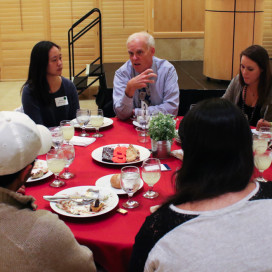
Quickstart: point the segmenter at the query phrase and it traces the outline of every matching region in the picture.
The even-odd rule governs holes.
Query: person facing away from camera
[[[179,130],[184,156],[182,164],[175,177],[175,184],[176,192],[155,212],[148,216],[136,237],[130,264],[130,271],[254,271],[272,271],[271,247],[269,238],[272,237],[272,183],[259,183],[251,180],[253,169],[252,135],[248,122],[240,109],[228,100],[217,98],[202,101],[186,114],[180,125]]]
[[[22,194],[17,192],[26,182],[30,174],[35,158],[40,154],[44,154],[51,148],[52,142],[50,131],[45,127],[41,125],[36,125],[26,114],[18,112],[8,112],[2,111],[0,114],[0,227],[1,231],[0,236],[0,267],[1,272],[24,271],[30,272],[43,271],[59,271],[72,272],[76,271],[85,272],[96,272],[92,251],[86,247],[79,244],[76,240],[71,231],[62,220],[59,219],[57,215],[45,210],[36,210],[35,199],[31,196]]]
[[[130,59],[115,72],[113,87],[113,108],[118,118],[122,119],[126,119],[134,115],[137,115],[143,100],[148,106],[148,111],[150,115],[160,112],[167,114],[177,115],[179,106],[179,94],[178,77],[174,66],[166,60],[160,59],[154,56],[155,52],[155,40],[148,32],[138,32],[129,36],[127,40],[127,48]]]
[[[243,112],[247,118],[251,126],[257,126],[258,128],[263,125],[266,126],[271,126],[270,121],[272,121],[272,82],[271,71],[268,52],[261,46],[259,45],[252,45],[240,53],[240,67],[239,74],[234,78],[232,80],[222,98],[228,99],[239,107]]]
[[[28,77],[27,81],[24,84],[21,91],[22,95],[22,103],[24,112],[37,124],[41,124],[47,127],[59,126],[61,120],[70,120],[76,118],[76,110],[79,109],[79,101],[77,91],[75,85],[69,80],[61,76],[63,67],[61,48],[56,44],[50,41],[39,41],[33,48],[31,53]]]

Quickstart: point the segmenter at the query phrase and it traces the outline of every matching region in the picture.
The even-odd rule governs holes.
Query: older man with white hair
[[[127,62],[116,71],[114,79],[113,96],[113,107],[117,117],[124,120],[135,114],[136,116],[143,100],[148,106],[149,114],[155,114],[159,112],[166,114],[170,114],[177,115],[179,104],[179,94],[178,77],[174,66],[167,61],[154,56],[155,52],[155,42],[153,37],[146,32],[137,32],[128,37],[127,44],[128,53],[130,58]]]

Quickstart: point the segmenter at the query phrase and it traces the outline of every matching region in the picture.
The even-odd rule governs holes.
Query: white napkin
[[[259,131],[258,131],[255,129],[251,129],[252,133],[258,135],[259,135]]]
[[[156,206],[151,206],[150,209],[150,213],[155,213],[153,212],[157,211],[157,209],[162,205],[154,205]]]
[[[93,143],[94,141],[95,143],[96,138],[81,137],[77,136],[73,136],[71,140],[70,141],[71,144],[79,146],[85,146],[85,147]]]

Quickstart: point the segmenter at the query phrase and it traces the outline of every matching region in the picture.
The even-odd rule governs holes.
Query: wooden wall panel
[[[214,78],[218,78],[224,80],[229,80],[232,75],[232,67],[229,65],[227,65],[232,59],[233,34],[234,22],[234,17],[233,13],[227,12],[214,12],[206,11],[205,24],[204,56],[204,75],[208,77]],[[218,54],[218,48],[221,48],[220,52],[224,52],[224,54]],[[223,33],[222,29],[226,30]],[[213,22],[217,22],[216,24]]]
[[[61,46],[63,55],[64,67],[63,75],[68,77],[68,30],[74,22],[80,18],[94,7],[98,7],[101,11],[102,15],[103,33],[103,62],[122,62],[128,59],[126,44],[126,39],[133,32],[145,30],[153,32],[154,28],[151,23],[152,9],[160,0],[65,0],[56,0],[52,1],[44,0],[0,0],[0,80],[25,80],[27,75],[31,49],[39,40],[52,40]],[[76,43],[76,69],[80,70],[84,68],[86,64],[96,57],[98,52],[98,40],[97,31],[93,30],[87,35]],[[194,22],[199,26],[205,22],[198,14],[206,2],[206,9],[211,2],[215,3],[215,0],[183,0],[183,10],[189,9],[188,13],[183,14],[184,19],[183,24],[184,30],[192,28],[189,18],[192,17]],[[267,49],[272,58],[272,0],[264,0],[263,46]],[[173,34],[169,33],[162,37],[173,38],[195,38],[195,35],[189,36],[187,31],[181,34],[188,34],[183,36],[173,32]],[[233,0],[216,0],[219,8],[221,1],[233,8]],[[239,1],[248,3],[253,0],[239,0]],[[163,1],[163,5],[169,4],[169,1]],[[259,29],[263,26],[255,26]],[[260,35],[261,31],[256,32]],[[165,16],[164,12],[161,16]]]
[[[263,45],[268,51],[270,58],[272,58],[272,0],[264,0],[264,16],[263,35]]]
[[[208,77],[224,80],[231,80],[238,73],[240,64],[240,54],[242,50],[255,43],[262,44],[262,26],[263,12],[259,10],[255,10],[255,7],[262,7],[263,0],[236,0],[237,8],[232,13],[228,9],[228,2],[225,1],[226,6],[226,10],[225,12],[221,10],[218,12],[206,10],[205,39],[204,62],[204,74]],[[215,36],[218,31],[222,33],[223,36],[216,40],[217,37]],[[216,18],[215,14],[217,14],[221,17],[225,16],[226,18],[222,22],[221,18]],[[223,0],[214,0],[215,4]],[[231,52],[231,54],[225,59],[227,53]],[[232,15],[228,19],[226,14]],[[229,69],[231,69],[231,74],[229,74]],[[234,22],[234,27],[229,28],[229,26],[233,26]],[[224,66],[220,65],[223,61]],[[244,7],[244,11],[240,10]],[[212,19],[214,20],[208,20],[208,18]],[[254,31],[256,31],[256,36],[254,32]]]
[[[63,59],[63,75],[67,77],[69,76],[69,66],[68,43],[68,31],[73,24],[83,16],[94,8],[96,7],[96,0],[91,1],[83,0],[55,0],[50,3],[50,15],[51,35],[51,39],[57,43],[62,47]],[[96,27],[83,36],[78,40],[74,43],[75,61],[75,72],[76,74],[86,67],[86,65],[94,60],[96,55],[95,47],[96,43]],[[77,27],[74,29],[74,33],[78,32],[94,19],[94,16],[87,19]],[[95,18],[97,15],[95,13]]]
[[[43,15],[43,1],[27,1],[1,0],[0,17],[2,57],[1,79],[26,79],[28,70],[30,51],[34,44],[43,38],[45,33]]]
[[[235,1],[236,0],[205,0],[205,9],[207,10],[226,11],[226,10],[230,11],[234,11]]]
[[[169,32],[182,31],[181,28],[181,16],[182,18],[181,12],[182,8],[181,4],[181,0],[167,0],[169,1],[161,0],[155,0],[154,5],[154,31],[157,32]]]
[[[258,41],[264,41],[263,40],[264,34],[263,36],[264,24],[264,12],[260,12],[262,13],[256,13],[255,18],[255,24],[254,35],[254,39],[253,43],[258,43]],[[263,42],[262,42],[262,46],[263,44]]]
[[[103,0],[100,4],[100,8],[102,13],[103,29],[107,35],[111,30],[115,31],[117,30],[122,32],[118,33],[122,35],[124,30],[140,31],[145,29],[144,10],[144,0],[139,1],[119,0]]]
[[[145,21],[145,5],[144,0],[139,1],[125,0],[104,0],[99,3],[100,9],[102,13],[103,39],[103,62],[123,62],[128,59],[128,55],[126,45],[126,41],[129,35],[135,32],[147,30],[147,27]]]
[[[256,0],[236,0],[236,10],[239,11],[250,11],[257,10],[256,4]],[[258,8],[261,8],[262,11],[263,9],[262,5],[258,4]],[[259,2],[258,0],[257,2]]]
[[[253,29],[246,31],[244,30],[247,30],[243,27],[246,25],[253,26],[254,24],[254,16],[250,13],[236,13],[235,18],[235,36],[233,48],[233,77],[239,72],[240,60],[240,53],[246,48],[250,45],[254,43],[254,36]]]
[[[188,31],[192,32],[193,31],[204,31],[204,26],[205,18],[204,20],[205,12],[205,2],[202,0],[193,0],[195,1],[189,0],[182,0],[182,31]]]

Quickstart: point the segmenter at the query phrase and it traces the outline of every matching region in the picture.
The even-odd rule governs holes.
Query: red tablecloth
[[[144,187],[133,196],[140,203],[139,207],[131,210],[125,215],[116,212],[117,207],[122,207],[122,203],[127,200],[127,196],[123,195],[119,196],[120,200],[116,209],[106,214],[91,218],[72,218],[63,216],[59,216],[70,228],[79,243],[87,246],[93,251],[95,260],[110,272],[117,272],[127,271],[129,261],[135,236],[139,230],[146,217],[150,214],[150,207],[161,203],[174,191],[171,179],[174,172],[181,165],[181,161],[173,157],[161,161],[168,164],[171,168],[171,171],[162,172],[161,178],[154,188],[160,194],[158,198],[152,200],[146,199],[142,196],[143,192],[147,190],[148,186],[144,183]],[[91,154],[93,150],[99,147],[110,144],[130,144],[145,145],[138,142],[136,130],[131,121],[126,122],[113,118],[114,122],[112,126],[100,130],[105,136],[98,139],[92,144],[87,147],[82,147],[76,146],[76,157],[69,169],[76,175],[73,179],[67,180],[67,184],[60,188],[53,188],[48,185],[53,180],[53,176],[43,180],[27,184],[26,194],[34,196],[39,209],[51,210],[49,203],[43,199],[43,195],[52,195],[66,188],[85,185],[95,185],[96,180],[105,175],[116,173],[120,173],[121,166],[113,166],[97,162],[93,160]],[[174,141],[172,148],[173,150],[182,148]],[[146,148],[151,147],[150,142]],[[45,155],[40,157],[45,160]],[[141,162],[137,166],[141,167]],[[177,126],[180,124],[178,119]],[[95,132],[90,131],[91,135]]]

